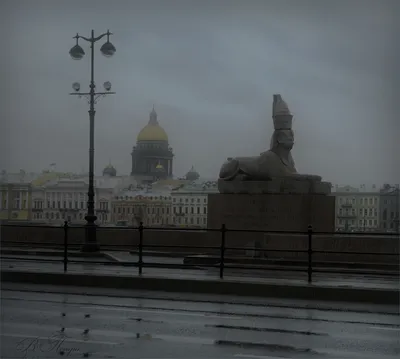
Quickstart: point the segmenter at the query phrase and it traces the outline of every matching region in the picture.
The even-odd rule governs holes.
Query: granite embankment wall
[[[313,259],[323,261],[365,262],[384,263],[399,263],[399,240],[398,235],[383,236],[369,235],[347,235],[334,234],[330,235],[313,235],[313,251],[326,251],[327,253],[314,253]],[[240,247],[240,250],[227,250],[225,255],[254,255],[253,247],[267,249],[266,256],[270,258],[288,258],[307,259],[307,253],[290,251],[306,251],[308,247],[308,235],[254,233],[246,232],[226,232],[226,247]],[[206,247],[219,247],[221,243],[221,233],[214,231],[166,230],[156,230],[144,229],[143,242],[146,251],[182,252],[190,254],[218,254],[218,249],[211,250]],[[16,242],[30,243],[32,247],[39,247],[45,244],[53,244],[64,245],[64,231],[62,227],[16,226],[1,226],[1,244],[3,248],[17,246]],[[120,250],[137,250],[139,242],[139,231],[135,229],[105,228],[98,228],[97,237],[100,245],[117,246],[127,246]],[[85,234],[84,229],[72,227],[68,231],[68,243],[73,244],[83,244]],[[163,245],[179,247],[162,248]],[[195,246],[199,248],[185,248],[185,246]],[[393,255],[373,255],[387,253]],[[278,252],[277,249],[290,252]],[[361,252],[356,254],[350,252]]]

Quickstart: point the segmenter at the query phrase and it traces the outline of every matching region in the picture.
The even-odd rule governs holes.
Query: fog
[[[1,5],[2,40],[1,75],[3,88],[0,100],[1,132],[0,136],[1,168],[10,171],[40,171],[55,162],[61,171],[81,171],[88,168],[88,103],[69,94],[72,82],[79,81],[85,91],[89,83],[89,56],[79,61],[72,60],[67,53],[75,41],[72,37],[77,33],[88,37],[92,28],[98,34],[109,29],[115,34],[110,38],[117,50],[113,58],[105,58],[100,53],[101,40],[96,47],[95,76],[97,87],[109,79],[117,95],[103,97],[96,106],[95,149],[97,174],[110,160],[120,174],[130,174],[131,151],[139,131],[147,122],[153,103],[175,153],[174,174],[181,176],[193,165],[205,177],[217,177],[220,165],[229,156],[257,155],[268,148],[273,129],[271,114],[273,93],[281,93],[294,115],[295,145],[293,155],[299,172],[317,174],[334,183],[346,184],[400,182],[400,171],[397,140],[400,128],[397,106],[399,87],[398,65],[399,61],[398,22],[398,1],[345,0],[341,1],[300,0],[274,1],[183,0],[107,1],[2,0]],[[89,44],[81,42],[81,46],[89,53]]]

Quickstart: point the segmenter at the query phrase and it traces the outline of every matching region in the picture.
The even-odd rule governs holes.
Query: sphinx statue
[[[297,182],[301,181],[306,182],[315,189],[315,185],[322,180],[321,176],[298,173],[291,152],[294,145],[294,133],[292,129],[293,116],[289,110],[287,103],[282,99],[281,95],[278,94],[273,96],[273,107],[272,114],[274,129],[271,139],[270,149],[262,153],[258,156],[229,158],[221,167],[219,175],[219,189],[221,193],[232,193],[234,188],[240,188],[239,192],[243,192],[246,187],[251,188],[251,184],[246,185],[242,183],[235,185],[241,182],[258,182],[257,187],[262,192],[268,192],[268,190],[262,190],[263,185],[259,182],[274,182],[276,189],[276,184],[279,183],[279,190],[282,191],[282,184],[287,186],[290,182],[294,187],[300,188]],[[331,185],[324,182],[323,189],[319,186],[323,193],[330,192]],[[272,186],[264,185],[264,189]]]

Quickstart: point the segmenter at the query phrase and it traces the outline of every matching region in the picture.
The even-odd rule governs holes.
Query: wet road
[[[115,290],[105,291],[81,288],[69,288],[3,283],[1,294],[1,337],[2,341],[1,358],[53,358],[61,356],[71,358],[197,358],[251,358],[255,359],[292,358],[361,358],[365,359],[380,358],[393,359],[400,353],[399,335],[400,331],[398,308],[390,306],[373,306],[369,305],[312,303],[302,301],[274,300],[213,296],[196,296],[188,294],[167,298],[144,292],[122,291]]]
[[[313,283],[316,285],[325,285],[338,287],[345,286],[368,288],[387,288],[392,289],[394,288],[399,289],[399,281],[398,277],[392,277],[372,275],[364,275],[329,273],[313,273]],[[265,283],[275,283],[278,281],[282,284],[292,285],[303,284],[307,283],[307,273],[303,272],[244,270],[230,269],[226,268],[224,278],[228,280],[260,282]],[[190,269],[150,268],[145,267],[143,270],[143,276],[176,278],[185,279],[203,279],[207,280],[219,278],[219,268],[199,269]],[[93,263],[72,263],[68,264],[68,273],[79,273],[105,275],[132,276],[138,274],[138,268],[127,266],[110,265],[105,265]],[[23,270],[37,272],[63,273],[63,266],[61,261],[53,262],[44,262],[28,260],[34,256],[26,256],[26,260],[18,259],[1,259],[1,270]]]

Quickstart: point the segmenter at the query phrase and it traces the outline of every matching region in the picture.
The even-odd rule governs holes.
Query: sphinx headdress
[[[292,124],[293,116],[290,111],[286,102],[282,98],[280,94],[274,94],[273,97],[273,105],[272,116],[275,130],[283,130],[292,128]]]

